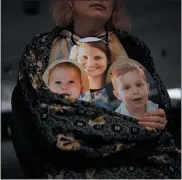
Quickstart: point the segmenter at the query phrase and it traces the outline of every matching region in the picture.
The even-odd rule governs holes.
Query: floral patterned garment
[[[47,171],[44,178],[57,178],[62,177],[71,179],[88,178],[86,171],[89,168],[94,168],[92,176],[94,178],[120,179],[125,178],[180,178],[180,154],[177,150],[172,136],[165,130],[161,132],[155,132],[150,129],[146,129],[138,124],[137,120],[100,107],[96,107],[91,103],[73,99],[64,95],[53,94],[46,86],[42,80],[42,75],[47,67],[52,43],[56,37],[58,37],[62,29],[61,27],[57,27],[52,32],[35,36],[32,41],[26,48],[21,61],[17,86],[19,86],[30,112],[33,116],[32,121],[36,121],[36,125],[44,139],[50,143],[51,147],[55,147],[59,154],[62,154],[61,159],[56,158],[61,166],[58,171],[50,170],[53,165],[50,163],[45,164]],[[152,57],[146,45],[137,38],[115,30],[115,32],[119,38],[130,58],[138,60],[141,64],[145,66],[151,74],[156,84],[160,97],[160,107],[166,109],[170,108],[170,100],[166,90],[154,68]],[[77,171],[78,165],[73,167],[73,163],[79,161],[81,170]],[[15,147],[18,140],[19,139],[15,139]],[[54,153],[49,153],[49,155],[54,156]],[[71,157],[70,159],[65,157]]]

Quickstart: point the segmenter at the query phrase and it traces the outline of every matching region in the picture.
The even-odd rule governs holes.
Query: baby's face
[[[146,105],[148,98],[149,89],[148,85],[140,73],[134,70],[134,71],[129,72],[116,78],[117,90],[118,94],[118,98],[123,101],[124,104],[131,109],[142,108]]]
[[[72,97],[73,98],[78,98],[80,95],[82,87],[81,82],[81,76],[79,70],[75,67],[68,67],[64,66],[62,67],[56,67],[51,71],[50,71],[49,75],[49,79],[48,86],[52,92],[54,92],[60,94],[66,94]]]
[[[105,71],[107,67],[107,59],[106,54],[99,49],[94,47],[89,46],[88,44],[85,44],[79,48],[78,52],[77,61],[82,64],[86,71],[88,76],[92,77],[97,76],[102,76]]]

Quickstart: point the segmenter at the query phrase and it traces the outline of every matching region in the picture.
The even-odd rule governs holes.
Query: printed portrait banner
[[[129,58],[123,51],[122,47],[119,48],[116,43],[113,42],[110,35],[109,41],[109,45],[105,40],[95,37],[89,37],[77,40],[77,45],[73,45],[64,52],[70,52],[65,55],[60,56],[59,48],[63,42],[55,42],[54,46],[54,50],[50,57],[55,59],[50,59],[49,66],[43,75],[43,79],[46,85],[54,92],[56,92],[56,90],[50,86],[48,82],[50,76],[54,79],[52,74],[60,63],[65,63],[69,62],[73,64],[78,68],[81,73],[81,79],[79,78],[80,74],[75,72],[71,67],[63,68],[66,74],[61,73],[58,72],[59,76],[67,75],[65,77],[61,77],[65,82],[66,78],[70,87],[66,90],[57,90],[57,94],[58,93],[65,93],[77,99],[85,101],[94,103],[94,105],[118,112],[118,108],[126,109],[126,105],[120,103],[123,103],[122,98],[117,96],[115,87],[113,83],[112,78],[113,69],[117,69],[123,65],[127,64],[132,66],[136,66],[140,68],[146,81],[144,84],[146,89],[145,106],[145,111],[151,111],[158,108],[158,95],[153,78],[143,65],[137,61]],[[139,76],[130,70],[126,74],[130,73],[134,75],[135,78]],[[74,78],[78,85],[74,86],[74,82],[69,82]],[[56,88],[61,88],[60,82],[54,82],[57,83]],[[121,114],[130,115],[126,111]],[[139,99],[133,102],[139,103]],[[135,80],[132,77],[131,80]],[[69,58],[66,57],[69,56]],[[120,89],[121,92],[121,86]]]

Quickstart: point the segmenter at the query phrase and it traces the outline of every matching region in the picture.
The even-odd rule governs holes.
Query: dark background
[[[1,150],[2,156],[1,155],[2,164],[1,168],[2,178],[21,178],[22,174],[14,151],[10,136],[8,136],[8,132],[7,125],[11,111],[10,101],[12,89],[16,83],[18,66],[21,56],[26,44],[30,43],[33,36],[39,33],[49,32],[55,25],[49,11],[48,0],[33,0],[29,5],[27,0],[2,0],[1,10],[2,14],[2,27],[1,44],[2,48],[1,52],[2,54],[1,58],[2,86],[2,110],[1,108],[2,116],[1,115],[2,122],[2,146]],[[132,27],[131,33],[137,36],[147,44],[153,55],[156,68],[162,80],[167,88],[181,88],[181,0],[126,0],[128,16],[130,16]],[[178,101],[178,108],[180,105]]]

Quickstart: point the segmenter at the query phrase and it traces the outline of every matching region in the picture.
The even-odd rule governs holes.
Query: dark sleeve
[[[44,178],[45,176],[45,171],[43,167],[43,165],[39,157],[38,150],[39,152],[39,145],[37,142],[37,138],[36,127],[34,123],[34,121],[32,121],[32,117],[23,99],[21,91],[19,85],[17,85],[14,90],[12,96],[12,113],[13,113],[10,124],[11,131],[14,148],[20,164],[25,176],[25,178]]]

